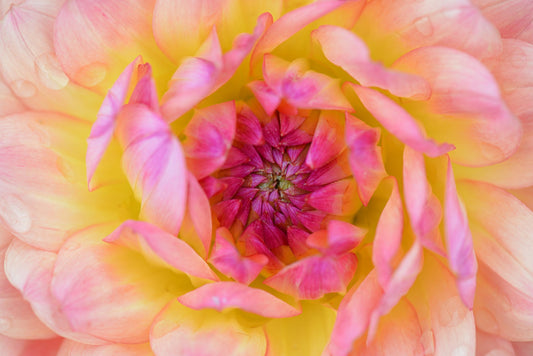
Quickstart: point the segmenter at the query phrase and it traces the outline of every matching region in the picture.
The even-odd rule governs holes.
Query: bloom
[[[532,347],[531,236],[530,104],[532,55],[531,11],[520,11],[529,2],[489,1],[294,1],[107,1],[71,0],[42,3],[27,0],[2,5],[0,73],[2,77],[0,212],[4,259],[0,329],[5,350],[16,353],[191,355],[233,354],[244,355],[488,354],[499,351],[525,356]]]

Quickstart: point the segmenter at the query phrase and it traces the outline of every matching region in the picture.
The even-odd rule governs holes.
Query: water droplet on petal
[[[31,227],[32,223],[30,213],[28,209],[24,203],[18,198],[12,195],[7,195],[0,200],[0,216],[4,221],[7,226],[15,233],[25,233],[29,231]]]
[[[66,162],[63,158],[59,157],[58,157],[56,161],[56,166],[59,171],[68,182],[75,182],[76,178],[75,172],[74,171],[70,164]]]
[[[105,64],[98,62],[93,63],[82,67],[74,76],[74,80],[87,87],[91,87],[96,85],[105,79],[107,72],[107,68]]]
[[[497,321],[495,317],[492,312],[485,308],[480,308],[475,314],[476,324],[482,326],[484,331],[495,334],[499,333],[499,326]]]
[[[455,326],[461,322],[464,318],[467,310],[459,296],[454,296],[442,304],[440,308],[439,315],[439,319],[444,326]]]
[[[5,318],[0,318],[0,332],[2,332],[6,331],[11,328],[12,322],[10,318],[4,317]]]
[[[50,53],[46,53],[41,55],[36,59],[35,63],[37,71],[38,76],[43,85],[50,89],[54,90],[58,90],[63,88],[69,83],[69,79],[63,71],[57,59],[54,54]]]
[[[50,135],[41,125],[34,122],[27,122],[27,127],[35,134],[35,138],[39,141],[38,142],[41,146],[48,147],[51,145],[51,140]]]
[[[512,311],[512,304],[510,300],[507,295],[502,295],[502,301],[501,306],[502,304],[502,308],[505,312],[509,312]]]
[[[10,85],[15,95],[21,98],[28,98],[32,97],[37,93],[37,89],[35,85],[31,82],[26,80],[20,79],[12,82]]]
[[[433,30],[433,25],[429,17],[423,17],[415,21],[414,25],[417,31],[424,36],[430,36],[433,34],[434,28]]]
[[[80,248],[80,243],[76,242],[69,242],[63,246],[62,250],[69,251],[74,251]],[[67,233],[67,235],[70,235],[70,233]]]
[[[427,355],[433,355],[435,351],[435,339],[434,334],[432,330],[426,330],[421,336],[421,337],[420,341],[424,349],[424,354]]]

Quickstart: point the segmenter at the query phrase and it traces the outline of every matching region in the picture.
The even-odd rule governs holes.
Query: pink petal
[[[342,68],[363,86],[368,87],[378,87],[389,91],[396,96],[411,98],[417,100],[423,100],[429,98],[431,91],[429,85],[423,78],[410,74],[388,69],[378,62],[371,61],[369,50],[364,42],[352,32],[343,28],[335,26],[322,26],[312,33],[314,39],[316,39],[320,44],[324,53],[328,60]],[[345,48],[350,48],[349,52],[345,52]]]
[[[2,105],[0,108],[0,116],[6,116],[13,113],[24,111],[25,109],[24,105],[21,103],[11,91],[10,89],[3,80],[0,80],[0,100],[2,101]]]
[[[114,134],[116,123],[116,119],[125,101],[130,85],[133,73],[138,65],[140,61],[142,61],[141,57],[137,57],[134,61],[127,66],[106,95],[98,113],[97,118],[92,127],[90,136],[87,140],[88,144],[86,156],[87,178],[89,189],[91,189],[91,180],[102,157]]]
[[[0,336],[0,348],[5,355],[22,356],[32,356],[36,355],[43,356],[54,356],[58,355],[58,351],[64,339],[58,338],[46,340],[34,340],[14,339],[1,335]]]
[[[181,225],[185,210],[187,182],[187,171],[181,145],[162,118],[143,105],[135,104],[129,104],[123,108],[120,114],[117,130],[118,139],[124,149],[122,164],[127,177],[138,199],[142,199],[141,208],[141,217],[173,234],[177,234]],[[168,199],[169,195],[173,199]]]
[[[152,356],[154,355],[148,343],[138,344],[120,344],[96,345],[89,345],[76,342],[69,340],[65,340],[58,351],[57,356],[81,355],[86,356],[112,356],[116,355],[127,356]]]
[[[403,234],[403,214],[402,201],[399,192],[397,183],[395,179],[391,178],[393,184],[391,194],[388,201],[383,210],[378,222],[373,245],[372,259],[380,285],[384,288],[388,285],[393,271],[393,265],[395,262],[395,258],[399,251],[400,246]]]
[[[517,38],[533,44],[533,32],[532,23],[533,5],[530,1],[524,0],[513,1],[505,0],[494,1],[482,0],[473,0],[472,3],[480,9],[482,13],[500,32],[502,38]]]
[[[502,91],[502,96],[509,108],[522,122],[523,133],[522,138],[517,150],[505,160],[496,164],[483,167],[457,167],[456,173],[458,177],[484,181],[506,188],[523,188],[533,185],[533,170],[522,169],[533,164],[531,153],[533,149],[533,110],[529,104],[533,99],[533,45],[517,40],[503,40],[503,51],[499,57],[488,60],[483,64],[488,66],[498,82]]]
[[[213,310],[195,310],[185,307],[176,301],[169,304],[158,316],[153,323],[150,335],[150,345],[156,355],[191,355],[206,356],[219,354],[222,350],[229,355],[241,356],[256,355],[264,355],[267,348],[264,331],[260,328],[241,325],[234,317],[223,314]]]
[[[346,114],[346,143],[349,149],[348,154],[350,166],[357,184],[359,197],[365,206],[367,205],[382,179],[387,176],[383,162],[381,149],[378,145],[380,134],[379,128],[372,128],[353,116]]]
[[[424,162],[424,158],[422,154],[406,146],[404,150],[403,161],[403,178],[405,202],[412,227],[417,237],[423,246],[441,255],[445,255],[442,239],[439,229],[439,225],[442,218],[442,210],[440,202],[432,191],[431,186],[429,185]]]
[[[369,324],[371,313],[377,305],[382,296],[383,292],[377,280],[377,272],[371,271],[363,281],[359,285],[352,287],[348,293],[343,299],[338,309],[337,317],[333,331],[326,352],[332,355],[345,355],[349,353],[355,340],[356,340],[365,333]]]
[[[214,58],[206,58],[206,54],[199,52],[196,57],[189,57],[184,60],[173,76],[169,84],[169,89],[162,98],[162,105],[161,109],[164,117],[170,123],[191,109],[203,99],[218,89],[231,78],[241,63],[251,50],[272,19],[270,14],[263,14],[259,18],[252,34],[245,33],[236,37],[232,49],[223,55],[217,60],[213,61]],[[214,30],[203,46],[219,46],[217,34]]]
[[[407,72],[416,73],[428,81],[432,89],[432,95],[428,102],[430,115],[425,124],[431,128],[430,134],[438,140],[447,139],[458,148],[450,154],[454,161],[464,165],[479,166],[501,162],[508,157],[517,149],[522,133],[522,129],[519,120],[510,112],[501,96],[498,84],[488,70],[477,60],[462,52],[450,48],[438,47],[426,47],[414,50],[403,56],[395,63],[394,67]]]
[[[263,283],[281,292],[295,297],[299,299],[316,299],[321,297],[327,293],[344,293],[348,284],[353,277],[357,266],[357,259],[355,255],[351,253],[346,253],[339,256],[331,257],[313,256],[305,258],[284,268],[276,274],[266,279]]]
[[[348,252],[353,249],[359,244],[366,234],[366,230],[365,230],[347,222],[331,219],[333,220],[328,221],[327,230],[320,230],[308,236],[306,241],[309,246],[317,249],[323,253],[329,255],[341,255]]]
[[[214,105],[197,111],[184,131],[187,138],[184,143],[184,148],[188,167],[198,179],[202,179],[222,166],[230,150],[235,135],[236,123],[236,115],[234,102],[228,102]]]
[[[323,111],[320,115],[319,119],[306,159],[306,164],[313,169],[321,167],[339,155],[344,148],[345,144],[342,139],[338,138],[344,136],[344,128],[343,117],[339,114]]]
[[[180,237],[199,252],[201,256],[206,257],[209,251],[211,245],[213,228],[212,223],[210,203],[202,187],[193,175],[189,172],[188,181],[187,210],[183,224],[180,230]]]
[[[388,35],[393,33],[401,39],[407,49],[436,45],[451,47],[481,58],[489,57],[497,53],[501,48],[500,38],[498,32],[490,22],[482,16],[479,10],[466,0],[453,0],[445,2],[437,0],[425,0],[415,3],[406,0],[398,1],[392,4],[388,1],[380,0],[368,5],[365,9],[366,21],[370,19],[375,23]],[[468,32],[468,36],[463,35]]]
[[[117,73],[112,68],[123,68],[139,53],[143,53],[145,58],[148,62],[165,64],[169,63],[158,50],[152,37],[151,24],[151,16],[145,16],[152,13],[154,1],[150,0],[119,2],[121,1],[108,1],[103,3],[86,0],[68,0],[64,4],[54,24],[54,47],[62,67],[71,79],[84,86],[91,87],[98,85],[103,89],[110,87],[110,80],[114,79]]]
[[[384,127],[401,141],[416,150],[422,152],[431,157],[437,157],[453,149],[452,145],[444,143],[440,144],[435,143],[433,140],[426,138],[424,131],[417,122],[411,115],[395,102],[384,95],[372,89],[367,88],[348,83],[352,87],[367,110],[369,110],[372,114]]]
[[[103,240],[115,245],[127,247],[136,251],[142,252],[152,263],[161,265],[166,267],[170,267],[195,277],[216,281],[218,279],[206,263],[187,243],[149,223],[138,221],[128,220]]]
[[[156,264],[152,264],[142,258],[139,250],[125,248],[119,245],[129,243],[128,247],[137,242],[125,234],[117,235],[124,230],[124,226],[107,240],[117,240],[115,244],[109,244],[101,241],[108,231],[109,226],[100,226],[87,229],[75,234],[64,244],[57,257],[50,286],[53,295],[59,304],[60,309],[74,330],[118,343],[142,343],[148,341],[150,325],[157,314],[178,293],[182,293],[190,288],[190,282],[187,277],[183,278]],[[158,245],[154,245],[158,247],[164,244],[158,241]],[[162,236],[150,235],[158,239]],[[148,239],[140,241],[148,244]],[[90,269],[91,273],[85,273]]]
[[[206,308],[212,308],[221,312],[226,309],[231,308],[235,308],[263,316],[269,318],[285,318],[299,315],[300,311],[270,294],[262,290],[248,287],[244,285],[234,282],[219,282],[205,285],[179,297],[178,301],[187,307],[198,310]]]
[[[493,334],[490,334],[477,330],[476,335],[476,354],[479,355],[498,355],[498,354],[515,356],[516,355],[511,342]]]
[[[458,196],[450,160],[448,160],[448,164],[445,193],[444,218],[446,245],[448,253],[448,257],[451,269],[457,274],[457,283],[460,294],[463,301],[467,307],[472,308],[475,291],[476,281],[477,263],[473,247],[472,237],[468,221],[464,207]]]
[[[310,4],[306,6],[301,6],[277,19],[268,29],[258,43],[253,52],[251,62],[253,67],[257,61],[262,59],[263,55],[270,52],[293,35],[310,23],[322,17],[343,5],[343,1],[334,0],[332,1],[324,1]]]
[[[99,344],[107,343],[106,341],[78,330],[74,331],[60,305],[51,292],[50,287],[53,275],[54,265],[56,261],[57,255],[53,253],[42,250],[36,249],[19,241],[15,238],[9,248],[6,254],[5,265],[6,275],[9,280],[22,294],[24,298],[30,303],[33,310],[40,320],[55,332],[64,337],[84,343]]]
[[[221,272],[239,282],[247,285],[251,283],[259,274],[263,268],[268,263],[268,259],[266,256],[259,254],[246,257],[241,256],[234,244],[233,238],[230,232],[225,228],[218,228],[216,234],[215,245],[209,261]]]
[[[138,79],[130,98],[129,103],[143,104],[159,115],[161,115],[159,111],[159,106],[156,86],[155,81],[152,75],[152,69],[150,63],[146,63],[137,66],[137,75]]]
[[[349,215],[355,212],[360,206],[358,200],[354,199],[355,193],[355,182],[350,179],[345,179],[329,184],[315,191],[308,196],[308,204],[313,207],[324,212],[335,215]]]
[[[264,143],[261,125],[260,121],[250,108],[244,106],[238,109],[236,124],[236,132],[235,139],[241,142],[252,145],[259,145]]]
[[[526,356],[530,355],[533,351],[533,342],[516,342],[512,343],[515,353],[516,356]]]

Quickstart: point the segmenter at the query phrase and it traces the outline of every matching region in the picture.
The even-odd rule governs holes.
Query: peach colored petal
[[[500,163],[484,167],[457,167],[456,173],[458,177],[484,181],[506,188],[524,188],[533,184],[533,170],[522,168],[533,165],[531,153],[533,149],[533,111],[530,103],[533,99],[533,45],[522,41],[514,40],[503,40],[503,53],[497,58],[485,61],[498,82],[502,91],[502,96],[512,112],[519,118],[522,124],[523,132],[522,139],[518,148],[510,157]]]
[[[365,15],[380,27],[385,33],[394,33],[399,36],[408,49],[433,45],[441,45],[458,49],[464,52],[469,53],[480,58],[489,57],[501,50],[500,38],[498,32],[490,22],[484,18],[480,11],[467,0],[449,0],[445,2],[438,0],[423,0],[415,2],[406,0],[396,1],[392,4],[385,0],[371,2],[365,9]],[[463,35],[468,32],[468,36]]]
[[[116,119],[125,101],[129,89],[133,74],[142,58],[138,56],[134,61],[127,66],[118,78],[106,95],[97,115],[97,118],[92,127],[90,135],[87,140],[88,144],[86,156],[87,176],[87,182],[91,190],[91,180],[98,165],[114,134],[116,123]]]
[[[478,330],[476,333],[476,355],[500,355],[515,356],[515,351],[514,351],[512,343],[498,336],[493,334],[489,334]]]
[[[14,113],[24,111],[25,107],[21,101],[17,99],[10,89],[3,80],[0,79],[0,101],[2,102],[2,106],[0,108],[0,116],[5,116]]]
[[[417,122],[411,115],[395,102],[377,91],[350,83],[347,84],[354,89],[354,90],[363,104],[384,127],[401,141],[414,149],[431,157],[437,157],[453,149],[454,146],[446,143],[438,144],[431,139],[426,138],[424,131]]]
[[[354,180],[348,179],[343,179],[327,185],[315,191],[308,196],[308,204],[317,209],[330,214],[337,215],[349,215],[356,212],[360,206],[360,202],[355,199],[356,188]]]
[[[96,345],[88,345],[69,340],[65,340],[58,351],[57,356],[71,356],[75,355],[86,356],[113,356],[117,355],[126,356],[150,356],[154,355],[148,343],[140,344],[122,344]]]
[[[514,342],[513,345],[514,350],[516,356],[527,356],[533,353],[533,342]]]
[[[57,257],[55,253],[39,250],[14,239],[7,252],[5,262],[6,275],[9,280],[22,294],[24,298],[30,303],[33,310],[40,320],[56,333],[69,339],[84,343],[99,344],[107,343],[101,339],[73,330],[66,317],[61,310],[60,305],[51,292],[50,288],[50,284],[52,280],[54,265]]]
[[[258,19],[252,34],[245,33],[236,37],[232,49],[222,55],[218,38],[216,30],[213,30],[195,57],[186,57],[169,82],[169,90],[163,95],[161,109],[165,120],[172,122],[191,109],[203,99],[218,89],[231,78],[243,60],[249,53],[272,19],[271,14],[263,14]]]
[[[473,247],[472,236],[467,215],[463,204],[458,195],[451,165],[451,161],[448,159],[448,164],[445,190],[444,215],[445,237],[449,263],[452,270],[457,276],[457,283],[460,295],[466,306],[472,308],[476,285],[477,262]]]
[[[381,64],[371,60],[369,51],[365,43],[352,32],[343,28],[336,26],[322,26],[313,32],[311,36],[319,42],[326,57],[333,63],[339,66],[349,74],[363,86],[368,87],[377,87],[388,90],[392,94],[396,96],[405,97],[417,100],[423,100],[429,98],[431,91],[428,83],[422,78],[415,75],[400,72],[392,69],[388,69]],[[344,51],[347,48],[351,48],[349,52]]]
[[[151,16],[155,0],[127,1],[128,2],[112,0],[101,3],[88,0],[66,0],[58,15],[54,25],[54,47],[61,66],[70,78],[81,85],[103,91],[110,87],[111,82],[117,77],[116,69],[125,67],[132,59],[140,54],[149,62],[154,63],[168,64],[168,60],[160,52],[152,37]]]
[[[423,269],[409,293],[408,297],[416,311],[422,331],[420,341],[424,349],[424,354],[429,354],[437,356],[460,355],[474,355],[476,344],[475,334],[476,330],[477,318],[475,323],[473,312],[464,305],[458,293],[454,276],[448,269],[434,257],[430,255],[426,255]],[[435,283],[436,279],[440,283]]]
[[[252,288],[236,282],[218,282],[205,285],[179,297],[178,301],[182,304],[190,308],[198,310],[208,308],[216,309],[221,312],[227,309],[231,309],[235,308],[263,316],[269,318],[285,318],[299,315],[300,311],[270,294],[260,289]]]
[[[377,305],[383,294],[383,291],[379,285],[377,278],[377,273],[373,269],[359,285],[352,287],[348,293],[343,299],[338,309],[337,317],[330,340],[326,349],[325,353],[329,355],[346,355],[350,353],[354,341],[365,333],[369,325],[371,313]]]
[[[372,128],[360,120],[353,116],[346,114],[346,124],[345,135],[346,143],[348,147],[349,163],[358,187],[358,193],[362,203],[366,206],[382,179],[387,176],[383,162],[381,149],[378,145],[380,134],[379,128]]]
[[[156,356],[162,356],[175,354],[180,355],[186,355],[209,356],[219,354],[222,350],[225,354],[238,356],[259,355],[264,355],[267,347],[264,332],[261,328],[247,327],[242,325],[235,319],[213,310],[202,310],[198,311],[185,307],[176,301],[169,304],[158,316],[154,321],[150,336],[150,344]]]
[[[480,9],[482,13],[493,25],[497,27],[500,33],[503,38],[517,38],[533,44],[533,4],[527,0],[500,0],[496,1],[488,0],[473,0],[472,3]]]
[[[96,226],[76,233],[63,245],[57,256],[50,285],[51,291],[58,303],[62,313],[67,319],[73,330],[117,343],[143,343],[148,341],[150,325],[161,309],[180,292],[182,293],[190,288],[190,281],[187,277],[176,274],[170,270],[144,260],[139,252],[119,245],[127,236],[121,235],[115,245],[101,241],[111,226]]]
[[[403,176],[405,203],[413,230],[422,245],[434,252],[444,256],[445,254],[439,227],[440,222],[442,218],[442,210],[440,202],[433,192],[431,187],[428,182],[423,155],[407,146],[404,148],[403,163]]]
[[[521,123],[508,108],[502,98],[498,84],[489,71],[476,59],[460,51],[443,47],[424,47],[412,51],[402,57],[394,64],[395,68],[420,75],[428,81],[432,89],[432,95],[428,102],[431,120],[423,121],[431,136],[438,140],[447,139],[458,148],[449,154],[455,162],[466,165],[479,166],[497,163],[507,158],[517,149],[522,133]]]
[[[393,265],[399,250],[403,234],[403,212],[402,201],[399,193],[397,181],[391,177],[392,185],[392,190],[389,199],[382,212],[377,224],[372,253],[372,259],[380,285],[384,288],[388,285],[393,272]]]
[[[63,340],[62,338],[58,338],[46,340],[32,340],[14,339],[1,335],[0,336],[0,350],[7,355],[14,356],[32,356],[36,355],[43,356],[56,356],[59,348],[62,344]]]
[[[357,247],[364,237],[367,231],[350,223],[333,219],[328,221],[327,226],[327,230],[320,230],[306,237],[306,241],[307,245],[318,250],[326,255],[342,255]]]
[[[115,245],[126,247],[142,253],[150,261],[155,264],[173,268],[180,272],[183,272],[195,277],[212,280],[219,280],[216,276],[205,262],[188,244],[167,232],[162,230],[155,226],[145,222],[129,220],[119,225],[121,226],[103,240],[109,242]]]
[[[276,274],[266,279],[263,283],[277,290],[295,297],[299,299],[316,299],[321,297],[327,293],[344,293],[348,284],[353,277],[357,266],[357,259],[355,255],[351,253],[346,253],[335,257],[325,256],[311,256],[295,262],[284,268]]]
[[[180,237],[199,252],[200,255],[205,258],[209,252],[212,240],[213,226],[211,215],[211,207],[208,198],[201,185],[190,172],[187,179],[188,183],[187,208],[184,220],[180,230]]]
[[[232,145],[233,140],[235,136],[236,122],[235,104],[232,101],[210,106],[196,111],[193,117],[187,126],[184,133],[186,138],[183,144],[187,162],[188,169],[199,179],[204,178],[222,166],[224,163]]]
[[[130,184],[134,191],[137,199],[141,200],[141,217],[173,234],[178,234],[185,211],[187,195],[187,171],[184,155],[180,143],[171,131],[167,123],[158,115],[145,106],[138,104],[129,104],[121,110],[118,118],[117,131],[118,140],[123,148],[122,165]],[[174,199],[168,199],[169,195]]]
[[[314,170],[321,167],[339,155],[345,147],[345,143],[339,137],[344,137],[344,118],[339,114],[326,111],[322,111],[320,115],[306,159],[305,163]],[[328,146],[327,150],[323,149]]]
[[[260,254],[242,257],[234,244],[233,238],[230,231],[226,228],[217,228],[215,244],[209,260],[219,271],[241,283],[246,284],[250,284],[259,274],[263,268],[268,262],[268,258]]]

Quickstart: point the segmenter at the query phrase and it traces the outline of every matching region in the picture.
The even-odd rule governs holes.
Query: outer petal
[[[387,69],[377,62],[373,62],[370,57],[369,51],[364,42],[350,31],[340,27],[334,26],[323,26],[313,32],[313,37],[319,42],[326,57],[333,63],[339,66],[347,72],[364,87],[377,87],[390,91],[392,95],[421,100],[429,98],[431,91],[428,83],[422,78],[415,75],[409,74]],[[350,48],[348,54],[344,49]]]
[[[502,95],[510,109],[521,121],[523,129],[522,139],[518,148],[510,157],[500,163],[484,167],[457,167],[456,174],[460,177],[489,182],[505,188],[521,188],[531,186],[533,182],[533,170],[524,168],[532,165],[533,135],[533,109],[529,104],[533,99],[533,45],[522,41],[514,40],[504,40],[503,52],[499,57],[485,61],[498,82],[502,91]]]
[[[56,356],[58,351],[63,341],[62,337],[48,340],[29,340],[13,339],[0,335],[0,348],[5,355],[16,356],[32,356],[36,355],[47,356]]]
[[[473,247],[472,237],[465,209],[457,193],[454,176],[451,166],[451,162],[448,160],[447,174],[445,192],[444,215],[444,219],[446,243],[451,269],[457,274],[457,281],[459,292],[464,303],[470,308],[472,307],[475,294],[477,263]]]
[[[486,18],[499,29],[502,38],[518,38],[533,44],[533,20],[532,16],[533,12],[533,5],[530,1],[524,0],[500,0],[496,1],[482,0],[473,0],[472,3],[478,7]]]
[[[62,67],[71,79],[82,85],[88,87],[96,87],[103,91],[110,87],[112,82],[118,75],[116,68],[123,68],[134,58],[140,54],[149,62],[158,64],[162,68],[168,67],[168,62],[157,47],[152,37],[151,24],[151,15],[155,0],[148,0],[120,2],[116,1],[96,2],[89,0],[68,0],[64,4],[54,24],[54,47]]]
[[[259,315],[269,318],[285,318],[297,315],[301,312],[270,294],[262,290],[248,287],[239,283],[233,282],[219,282],[205,285],[179,297],[178,300],[181,304],[193,309],[198,310],[209,308],[215,309],[221,312],[227,309],[231,309],[235,308]]]
[[[185,154],[187,157],[187,166],[198,179],[204,178],[221,167],[224,163],[231,147],[235,136],[236,122],[235,102],[227,102],[225,103],[213,105],[197,111],[189,123],[185,130],[186,139],[184,145]]]
[[[410,52],[397,61],[394,67],[407,72],[415,73],[426,79],[431,85],[432,95],[428,102],[430,114],[434,112],[424,123],[430,135],[438,140],[446,139],[458,148],[450,154],[454,162],[466,165],[479,166],[497,163],[509,157],[516,149],[519,144],[522,131],[519,120],[511,113],[503,100],[497,83],[489,71],[473,57],[454,49],[441,47],[425,47]]]
[[[133,250],[101,242],[110,226],[90,228],[73,235],[63,246],[59,253],[55,264],[51,286],[52,293],[58,302],[61,310],[74,330],[118,343],[142,343],[148,341],[150,324],[157,314],[175,295],[191,288],[189,279],[157,265],[142,262],[142,255]],[[85,272],[91,269],[91,273]]]
[[[242,356],[265,354],[267,348],[264,332],[259,328],[247,327],[242,325],[232,317],[212,310],[202,310],[198,311],[187,308],[176,301],[169,304],[154,321],[150,336],[150,344],[156,355],[164,356],[173,354],[207,356],[218,354],[222,351],[231,355]]]
[[[458,49],[471,54],[480,58],[489,57],[497,53],[501,48],[499,34],[492,24],[467,0],[451,0],[444,2],[437,0],[423,0],[415,2],[406,0],[396,1],[392,4],[385,0],[371,2],[366,8],[360,22],[361,26],[368,26],[369,22],[376,27],[373,32],[380,36],[393,33],[400,38],[407,50],[423,46],[436,45],[441,45]],[[372,43],[371,38],[366,43]],[[463,36],[466,32],[469,36]]]
[[[363,104],[384,127],[401,141],[418,151],[422,152],[431,157],[435,157],[443,154],[453,149],[452,145],[444,143],[439,145],[432,140],[426,138],[423,130],[411,115],[395,102],[384,95],[372,89],[362,87],[349,83],[356,93]]]
[[[144,105],[130,104],[123,108],[119,116],[117,130],[118,139],[124,149],[122,160],[123,168],[137,198],[142,201],[140,216],[173,234],[178,233],[185,212],[187,181],[187,172],[183,152],[179,142],[163,119]],[[172,195],[172,199],[167,198]]]
[[[167,267],[171,267],[178,271],[183,272],[196,277],[213,280],[219,280],[205,262],[189,245],[172,235],[148,223],[130,220],[125,222],[111,234],[103,240],[109,242],[115,245],[126,247],[143,253],[152,263]]]
[[[362,203],[366,206],[383,178],[387,176],[383,162],[381,147],[378,146],[380,131],[378,128],[372,128],[356,118],[347,114],[346,117],[346,142],[349,152],[349,163],[358,187],[358,193]]]
[[[63,341],[63,343],[56,356],[112,356],[116,355],[131,356],[150,356],[154,355],[148,343],[140,344],[114,344],[94,346],[75,342],[70,340]]]
[[[25,106],[16,97],[11,91],[10,89],[3,80],[0,80],[0,98],[2,105],[0,108],[0,116],[4,116],[8,115],[12,113],[20,112],[25,110]]]
[[[372,253],[372,259],[378,278],[380,284],[384,289],[388,284],[393,271],[393,265],[396,261],[395,258],[398,254],[403,234],[403,212],[402,203],[398,188],[397,181],[393,179],[393,185],[390,197],[384,208],[377,224]]]
[[[486,333],[478,330],[476,334],[476,356],[494,355],[498,355],[498,354],[510,356],[515,356],[515,354],[512,343],[507,340],[501,338],[496,335]]]

